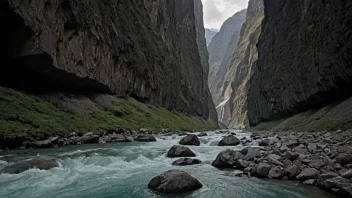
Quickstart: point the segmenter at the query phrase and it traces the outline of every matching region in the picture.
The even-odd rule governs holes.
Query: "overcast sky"
[[[229,18],[237,12],[241,10],[246,9],[248,5],[248,0],[202,0],[204,7],[204,19],[205,27],[208,28],[220,29],[221,26],[225,20]]]

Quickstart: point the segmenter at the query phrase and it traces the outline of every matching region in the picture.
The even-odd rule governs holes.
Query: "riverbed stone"
[[[188,148],[184,146],[179,145],[176,145],[172,146],[168,152],[167,157],[171,158],[180,157],[194,157],[196,156],[195,153]]]
[[[283,172],[280,167],[276,166],[275,166],[271,168],[268,174],[268,177],[271,178],[278,179],[282,178],[283,174]]]
[[[318,179],[317,181],[317,185],[321,187],[323,187],[323,182],[328,179],[332,179],[333,178],[338,177],[338,174],[333,172],[326,172],[328,173],[321,174]]]
[[[179,144],[183,145],[187,145],[200,146],[200,142],[197,136],[193,134],[190,134],[186,136],[180,140]]]
[[[346,171],[343,171],[341,174],[341,176],[347,179],[351,179],[352,177],[352,170],[350,169]]]
[[[343,165],[348,164],[352,164],[352,154],[347,154],[343,153],[337,156],[339,157],[336,157],[336,161],[340,164]]]
[[[331,179],[326,179],[326,180],[322,182],[322,187],[327,190],[332,190],[333,188],[338,189],[345,187],[347,187],[352,186],[352,185],[349,180],[339,176],[338,177],[330,178]]]
[[[134,141],[139,142],[153,142],[157,141],[155,137],[153,136],[147,135],[143,135],[145,136],[136,136],[138,137],[134,138]]]
[[[57,144],[58,144],[59,137],[51,137],[45,140],[40,141],[36,141],[34,142],[34,146],[37,148],[52,148]]]
[[[284,166],[284,164],[278,160],[282,159],[281,158],[281,157],[275,154],[269,154],[266,158],[269,163],[275,165]]]
[[[171,194],[182,193],[196,190],[202,187],[202,185],[198,180],[187,173],[183,171],[179,170],[170,170],[160,175],[155,177],[149,182],[148,187],[149,188],[160,193],[167,194]]]
[[[273,167],[270,164],[262,162],[261,164],[260,162],[256,168],[257,175],[261,177],[266,177],[271,169]]]
[[[288,151],[287,151],[285,155],[286,158],[292,161],[296,160],[297,158],[298,160],[299,154],[299,153]]]
[[[303,184],[308,185],[315,185],[316,181],[315,179],[309,179],[305,181],[304,180]]]
[[[230,135],[225,137],[219,142],[219,146],[236,146],[240,144],[240,140],[234,136],[232,135]]]
[[[350,187],[344,187],[337,190],[335,194],[342,198],[352,198],[352,186],[348,186]]]
[[[213,161],[212,166],[219,168],[232,168],[237,165],[236,164],[239,159],[243,159],[244,157],[244,155],[238,151],[234,151],[229,149],[228,150],[222,151],[222,152],[218,154],[217,158]]]
[[[205,132],[201,132],[198,136],[198,137],[202,137],[207,136],[207,133]]]
[[[297,176],[297,180],[302,181],[304,181],[310,179],[318,179],[318,178],[320,174],[320,172],[314,168],[306,168],[304,169],[303,169],[301,173]]]
[[[270,140],[268,139],[264,139],[258,142],[259,144],[259,146],[269,146],[270,144]]]
[[[12,174],[17,174],[21,173],[30,169],[36,168],[42,170],[48,170],[52,168],[57,167],[59,166],[58,162],[54,159],[50,159],[52,160],[35,160],[23,162],[21,162],[5,167],[2,171],[1,169],[1,173]]]
[[[173,162],[172,165],[178,166],[182,166],[193,165],[202,163],[202,161],[197,159],[187,158],[182,158],[180,159],[179,159]]]

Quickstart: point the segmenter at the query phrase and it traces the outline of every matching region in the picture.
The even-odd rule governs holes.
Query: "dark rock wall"
[[[178,1],[138,0],[120,1],[108,0],[100,1],[88,0],[84,1],[76,0],[53,0],[49,1],[31,0],[2,0],[1,4],[21,18],[23,24],[30,30],[30,34],[20,44],[18,48],[11,52],[11,56],[5,56],[6,62],[15,62],[21,60],[17,66],[26,68],[45,76],[51,72],[50,76],[56,76],[57,81],[61,83],[65,78],[61,78],[61,73],[67,73],[74,77],[85,87],[89,88],[92,84],[102,92],[111,92],[121,96],[131,96],[141,101],[161,105],[167,108],[182,111],[209,119],[209,105],[206,99],[209,95],[204,88],[204,74],[197,46],[194,9],[194,1]],[[34,56],[39,57],[46,57],[45,61],[37,60],[49,68],[44,71],[32,65],[23,66],[27,58]],[[10,12],[1,10],[1,15],[8,16]],[[11,28],[10,32],[15,32],[15,28]],[[71,85],[78,83],[73,80]]]
[[[309,109],[322,107],[335,101],[342,100],[352,95],[351,89],[352,83],[352,1],[340,0],[309,0],[295,1],[265,0],[265,18],[263,24],[263,28],[258,45],[259,58],[253,72],[248,97],[248,113],[250,124],[255,125],[263,121],[281,119],[302,111]]]
[[[209,119],[213,124],[217,125],[218,121],[218,118],[216,110],[210,93],[208,85],[209,65],[208,61],[209,59],[209,55],[207,49],[207,43],[205,35],[206,35],[204,27],[203,14],[203,5],[201,0],[194,0],[195,12],[196,29],[197,35],[197,43],[199,51],[202,66],[203,70],[203,90],[205,90],[205,95],[203,100],[207,103],[208,103],[209,115]]]

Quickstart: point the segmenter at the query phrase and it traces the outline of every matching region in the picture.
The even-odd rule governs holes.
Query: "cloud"
[[[248,4],[248,0],[202,0],[204,7],[204,19],[205,27],[207,28],[211,28],[220,29],[220,28],[225,20],[229,18],[237,12],[246,8],[247,8]]]

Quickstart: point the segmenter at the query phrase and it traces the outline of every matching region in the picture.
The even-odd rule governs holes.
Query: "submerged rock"
[[[202,161],[197,159],[187,158],[182,158],[180,159],[179,159],[173,162],[172,165],[178,166],[182,166],[193,165],[202,163]]]
[[[168,152],[167,157],[173,158],[178,157],[193,157],[197,156],[188,148],[183,146],[178,145],[174,145]]]
[[[207,133],[205,132],[201,132],[198,136],[198,137],[202,137],[207,136]]]
[[[234,136],[232,135],[230,135],[225,137],[219,142],[219,146],[236,146],[240,144],[240,140]]]
[[[30,169],[36,168],[42,170],[48,170],[52,168],[60,166],[56,160],[52,159],[53,160],[36,160],[24,162],[17,163],[6,167],[1,171],[1,173],[12,174],[18,174],[22,172],[26,171]]]
[[[183,171],[179,170],[170,170],[160,175],[155,177],[149,182],[148,187],[149,188],[156,191],[160,193],[169,194],[173,194],[187,192],[196,190],[202,187],[202,185],[198,180],[187,173]]]
[[[200,144],[200,142],[197,136],[193,134],[190,134],[180,140],[179,144],[184,145],[190,145],[199,146]]]

